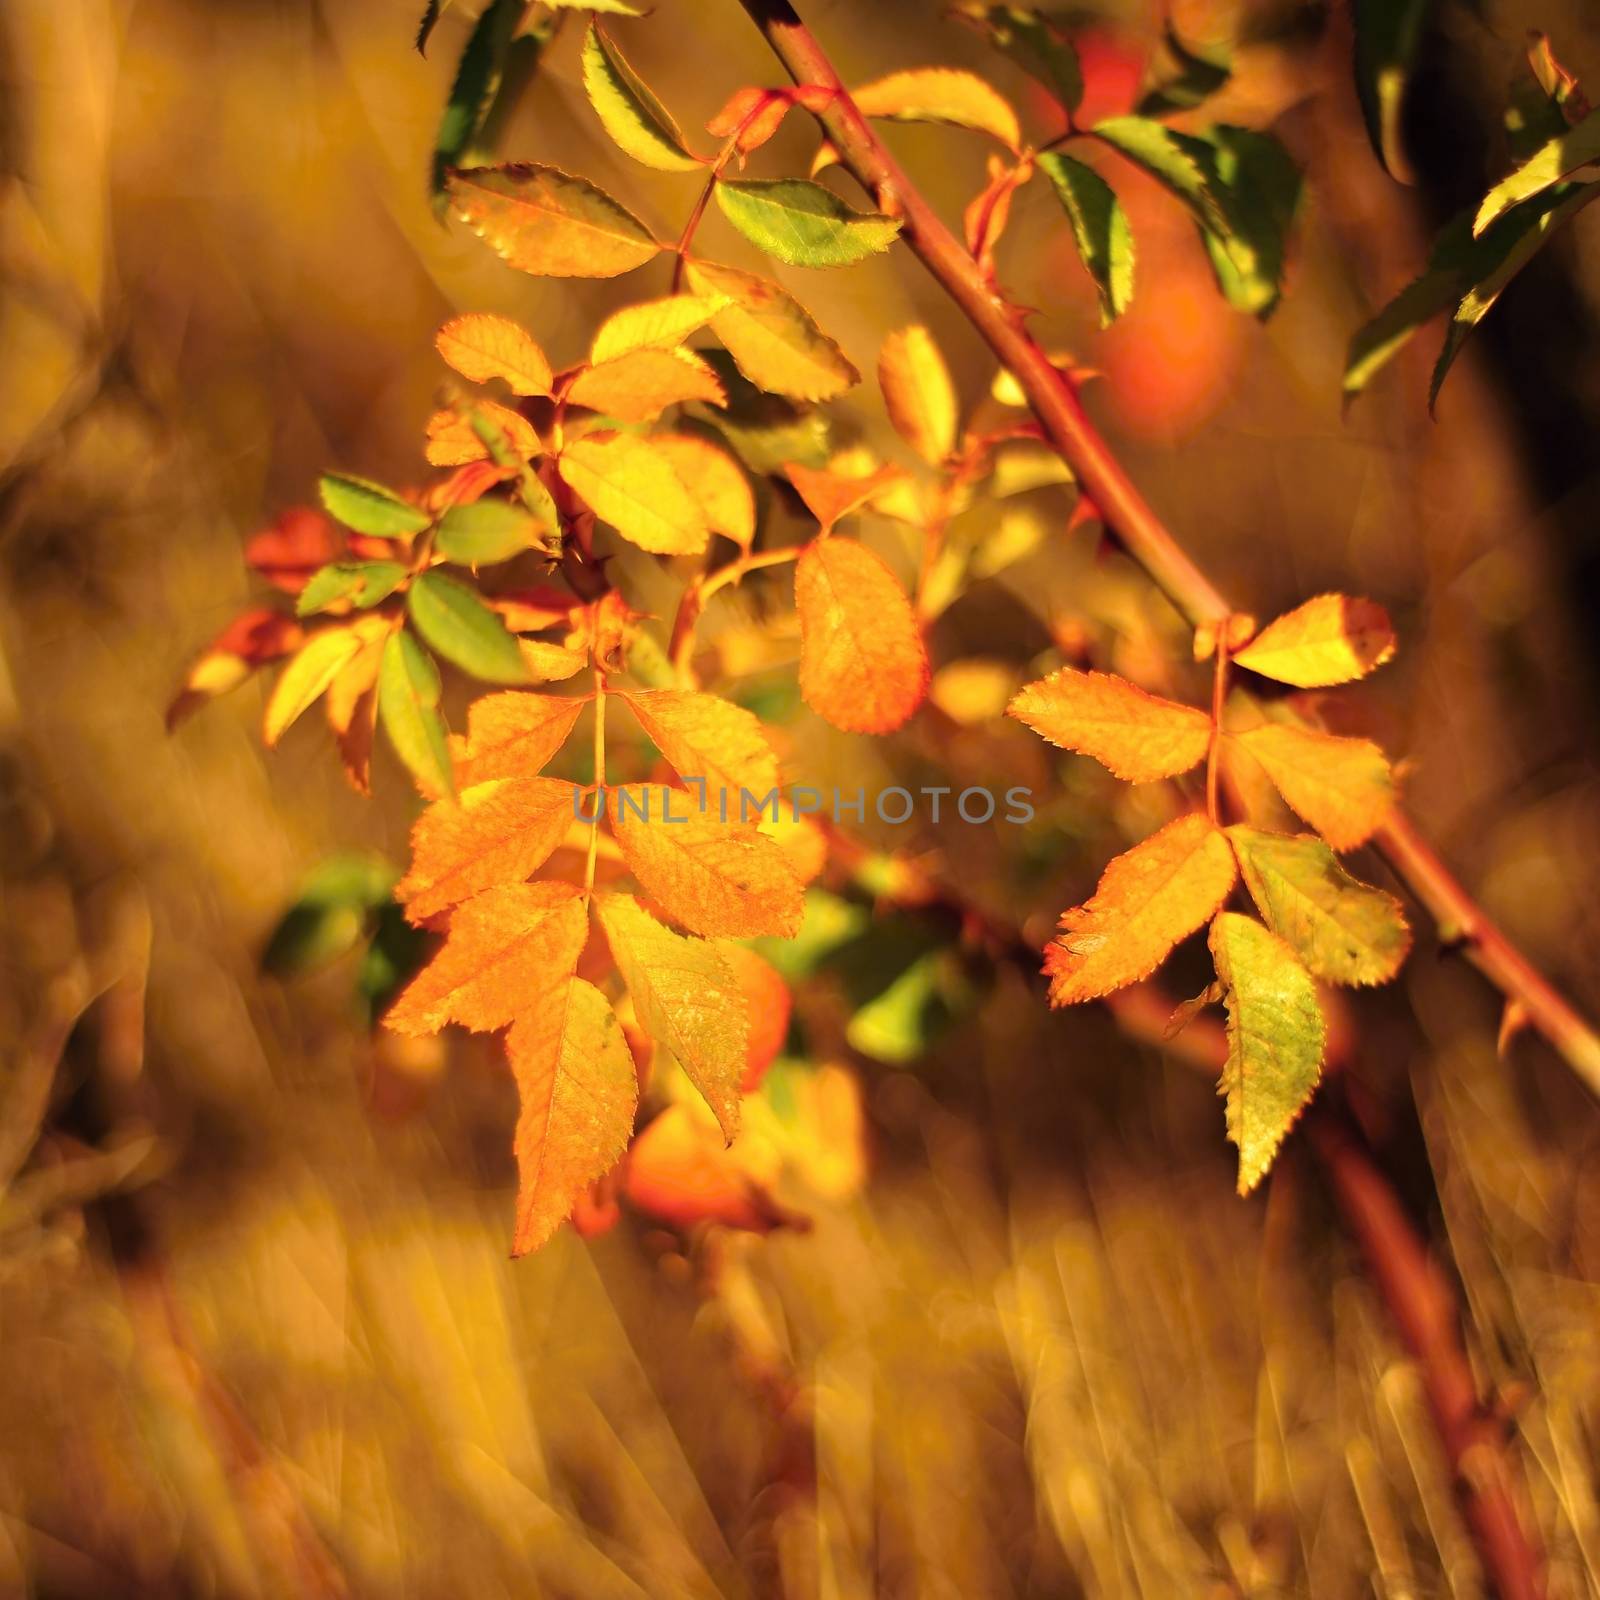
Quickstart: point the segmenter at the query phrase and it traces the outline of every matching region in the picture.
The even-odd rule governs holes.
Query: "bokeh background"
[[[413,0],[9,0],[0,10],[0,1384],[0,1593],[38,1596],[1477,1595],[1483,1588],[1414,1374],[1295,1141],[1265,1193],[1240,1202],[1212,1086],[1088,1012],[1051,1017],[1021,974],[997,973],[922,1055],[889,1063],[830,1038],[807,1066],[857,1083],[784,1198],[812,1227],[681,1237],[645,1215],[510,1262],[512,1085],[481,1057],[372,1041],[351,1014],[349,963],[287,985],[260,972],[262,944],[309,870],[341,849],[403,856],[412,806],[398,768],[380,764],[375,801],[348,792],[324,734],[308,724],[265,755],[256,683],[167,734],[162,715],[187,661],[252,595],[241,544],[329,466],[411,482],[442,376],[430,336],[457,309],[505,310],[571,361],[599,316],[640,285],[525,279],[430,213],[424,178],[439,110],[474,7],[462,0],[418,57]],[[1455,869],[1571,995],[1600,1006],[1595,688],[1600,681],[1600,217],[1592,211],[1509,292],[1427,418],[1428,337],[1342,416],[1338,381],[1348,335],[1420,267],[1431,231],[1503,168],[1497,118],[1529,26],[1600,88],[1600,25],[1582,0],[1442,7],[1411,104],[1412,187],[1381,172],[1355,110],[1340,19],[1312,5],[1176,5],[1186,36],[1251,32],[1213,115],[1275,128],[1308,173],[1285,304],[1264,326],[1225,309],[1185,221],[1124,172],[1145,271],[1133,313],[1106,335],[1041,184],[1023,198],[1000,267],[1050,343],[1103,372],[1086,396],[1155,503],[1225,589],[1262,615],[1332,586],[1384,601],[1404,639],[1396,665],[1328,710],[1404,759],[1409,803]],[[1355,1000],[1350,1091],[1410,1209],[1459,1279],[1474,1367],[1505,1408],[1558,1595],[1600,1593],[1596,1108],[1540,1043],[1520,1036],[1497,1058],[1495,998],[1426,929],[1396,991]],[[1157,821],[1145,802],[969,712],[1067,637],[1087,637],[1123,668],[1192,691],[1174,618],[1047,486],[1008,503],[1022,556],[953,605],[934,634],[937,661],[964,664],[935,716],[886,744],[792,732],[812,771],[864,782],[949,771],[1030,784],[1051,800],[1027,836],[971,829],[880,838],[958,872],[968,893],[1041,937],[1114,847]],[[565,29],[504,134],[505,152],[585,172],[671,238],[694,193],[611,150],[577,85],[578,25]],[[732,0],[669,0],[618,37],[687,128],[776,67]],[[993,362],[903,253],[839,276],[778,271],[868,374],[886,329],[922,319],[938,333],[969,405],[985,404]],[[926,0],[803,6],[848,79],[922,63],[975,65],[1035,114],[1024,80]],[[1160,23],[1154,6],[1094,18],[1086,60],[1104,110],[1125,106]],[[982,151],[950,130],[901,128],[891,142],[949,215],[982,183]],[[888,439],[870,382],[840,408],[841,438]],[[815,137],[794,118],[758,171],[801,170]],[[713,214],[704,248],[756,265]],[[909,566],[905,534],[871,522],[866,537]],[[759,590],[722,628],[766,628]]]

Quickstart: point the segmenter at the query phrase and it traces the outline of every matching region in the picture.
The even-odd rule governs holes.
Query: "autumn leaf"
[[[765,1185],[750,1173],[740,1158],[743,1142],[731,1149],[725,1147],[714,1126],[698,1117],[688,1104],[667,1105],[640,1133],[630,1150],[623,1176],[624,1193],[631,1206],[660,1223],[685,1230],[709,1223],[764,1235],[779,1226],[804,1224],[804,1218],[779,1204]]]
[[[425,426],[426,439],[425,456],[430,464],[438,466],[459,466],[489,459],[493,452],[483,436],[485,427],[492,428],[503,441],[514,461],[537,455],[541,448],[538,436],[531,423],[519,413],[490,400],[479,397],[469,413],[450,408],[434,412]]]
[[[749,1094],[758,1089],[769,1067],[781,1052],[787,1039],[793,1000],[788,984],[772,965],[756,952],[744,945],[728,943],[720,949],[744,997],[750,1024],[744,1071],[740,1086],[742,1093]]]
[[[1409,950],[1412,938],[1400,904],[1395,897],[1350,877],[1326,843],[1311,835],[1287,836],[1236,824],[1227,830],[1249,891],[1267,925],[1281,937],[1315,976],[1330,982],[1354,985],[1382,984],[1395,977]]]
[[[632,784],[609,791],[610,827],[629,869],[652,900],[690,931],[710,937],[792,936],[799,928],[804,909],[802,887],[781,848],[753,824],[738,820],[737,796],[732,797],[724,820],[719,799],[707,794],[703,808],[699,792],[660,784]]]
[[[1108,864],[1090,901],[1063,914],[1060,932],[1047,949],[1044,970],[1050,978],[1050,1003],[1059,1006],[1097,998],[1149,976],[1177,944],[1210,919],[1226,899],[1238,876],[1234,856],[1225,836],[1203,813],[1191,813],[1177,819]]]
[[[251,537],[245,546],[244,557],[247,564],[271,585],[290,594],[297,594],[316,571],[338,558],[343,542],[340,531],[323,511],[309,507],[294,507],[283,512],[272,525]]]
[[[1007,101],[984,80],[969,72],[945,68],[925,68],[895,72],[851,91],[851,99],[865,116],[904,121],[945,123],[987,133],[1014,152],[1020,148],[1021,136],[1016,114]]]
[[[630,434],[602,432],[588,435],[568,445],[557,462],[562,480],[601,518],[631,542],[649,552],[661,554],[693,554],[704,550],[709,536],[705,516],[668,461],[649,441]]]
[[[638,219],[594,185],[552,167],[525,163],[453,172],[447,183],[457,214],[512,267],[540,276],[607,278],[632,270],[659,253],[660,245]]]
[[[512,690],[478,697],[469,706],[467,733],[456,755],[456,772],[462,788],[497,778],[531,778],[537,775],[564,744],[584,706],[589,703],[587,697],[567,697]]]
[[[697,295],[724,295],[729,303],[714,315],[710,325],[745,377],[759,389],[801,400],[816,401],[834,398],[859,381],[859,373],[798,302],[776,283],[740,270],[703,261],[689,261],[686,280]]]
[[[746,1066],[749,1023],[740,987],[718,949],[705,941],[677,934],[648,915],[631,895],[609,893],[596,896],[596,908],[610,948],[630,994],[640,1024],[657,1045],[671,1053],[714,1112],[726,1138],[731,1141],[739,1129],[739,1090]]]
[[[520,1107],[514,1139],[519,1178],[513,1255],[521,1255],[542,1246],[568,1216],[589,1185],[612,1169],[622,1157],[633,1129],[639,1086],[631,1053],[610,1002],[593,985],[574,975],[553,995],[515,1017],[506,1036],[507,1054],[519,1092]]]
[[[959,424],[958,403],[950,373],[936,342],[925,326],[913,325],[886,335],[879,357],[878,379],[892,425],[908,445],[924,460],[937,467],[955,450]]]
[[[686,149],[682,135],[671,115],[630,66],[614,42],[592,21],[582,48],[582,73],[586,94],[607,133],[623,151],[645,165],[661,171],[680,172],[697,170],[703,163]]]
[[[1210,945],[1228,1012],[1228,1054],[1218,1091],[1225,1096],[1228,1137],[1239,1147],[1238,1193],[1249,1194],[1270,1168],[1283,1139],[1307,1104],[1319,1080],[1325,1044],[1325,1026],[1311,978],[1281,939],[1250,917],[1223,911],[1212,926]]]
[[[800,687],[805,701],[836,727],[853,732],[886,733],[902,725],[922,701],[930,678],[927,656],[908,597],[882,558],[855,541],[828,537],[811,542],[799,557],[794,590],[801,631]]]
[[[496,778],[460,789],[459,799],[441,799],[422,813],[412,831],[410,869],[395,890],[411,921],[422,923],[454,904],[484,890],[530,877],[558,846],[575,818],[573,784],[543,777]]]
[[[1118,676],[1065,667],[1024,689],[1011,700],[1006,711],[1055,745],[1095,758],[1122,780],[1139,783],[1175,776],[1190,769],[1206,757],[1212,735],[1211,717],[1197,709],[1150,694]]]
[[[1394,802],[1394,786],[1389,764],[1377,745],[1365,739],[1340,737],[1287,725],[1268,723],[1230,736],[1261,764],[1288,805],[1323,836],[1336,851],[1349,851],[1364,843],[1381,824]]]
[[[591,344],[590,361],[597,365],[637,350],[670,350],[680,345],[687,336],[707,324],[719,309],[729,303],[726,295],[678,294],[625,307],[609,316],[600,326]]]
[[[391,626],[383,618],[364,618],[356,624],[356,631],[364,640],[359,652],[334,678],[325,695],[326,715],[347,777],[358,793],[370,794],[370,763],[376,725],[378,677]]]
[[[741,789],[755,797],[749,804],[751,810],[777,785],[778,761],[757,717],[748,710],[713,695],[693,691],[657,690],[629,692],[625,697],[646,733],[683,780],[704,785],[708,806],[721,816],[721,794],[727,794],[731,816],[742,820],[756,820],[741,813]]]
[[[748,477],[728,453],[695,434],[672,435],[654,434],[649,443],[666,460],[700,508],[710,531],[730,539],[747,551],[754,539],[756,515],[754,498]]]
[[[654,420],[669,406],[695,400],[720,407],[726,403],[726,394],[713,369],[691,352],[671,349],[639,349],[581,371],[566,390],[567,401],[626,422],[640,423]]]
[[[511,319],[487,313],[470,313],[453,318],[442,327],[436,337],[436,346],[443,359],[459,374],[477,383],[501,378],[517,396],[549,395],[553,372],[543,351],[528,333]]]
[[[1330,686],[1355,680],[1387,662],[1395,653],[1396,639],[1386,611],[1372,601],[1338,594],[1325,594],[1308,601],[1266,626],[1232,658],[1236,663],[1269,678],[1304,688]]]
[[[582,891],[571,883],[547,882],[502,885],[468,899],[451,913],[444,945],[401,994],[383,1020],[392,1030],[413,1035],[431,1034],[453,1021],[475,1032],[495,1031],[549,1003],[561,985],[570,979],[587,935],[587,916]]]
[[[427,528],[432,520],[428,513],[406,501],[384,486],[363,478],[331,473],[322,475],[319,486],[323,506],[334,518],[356,532],[380,539],[407,538]]]
[[[266,705],[263,723],[263,741],[269,747],[275,745],[284,733],[328,688],[340,671],[356,656],[362,645],[362,637],[351,625],[329,627],[312,634],[289,661],[280,674]]]
[[[848,266],[887,249],[900,232],[900,221],[880,213],[857,212],[826,187],[803,178],[765,180],[723,180],[716,185],[717,204],[731,223],[762,250],[788,265],[811,268]]]
[[[824,532],[829,532],[840,521],[873,501],[904,478],[903,470],[892,465],[881,465],[871,472],[857,475],[836,471],[807,468],[796,461],[785,465],[785,474]]]
[[[261,666],[295,652],[304,640],[304,627],[292,617],[266,608],[255,608],[239,615],[196,657],[187,670],[179,690],[166,711],[166,725],[169,731],[198,707],[240,685]]]
[[[391,744],[424,795],[434,799],[452,791],[452,775],[444,724],[438,710],[441,688],[437,665],[406,629],[398,629],[389,635],[380,666],[378,686],[378,714]]]

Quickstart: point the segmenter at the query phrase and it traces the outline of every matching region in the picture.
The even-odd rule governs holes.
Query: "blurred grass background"
[[[261,942],[307,870],[336,848],[403,854],[410,810],[397,769],[361,802],[313,728],[262,754],[255,684],[166,736],[161,714],[186,661],[247,599],[241,542],[329,465],[409,482],[440,375],[430,335],[454,309],[506,310],[571,361],[597,318],[640,284],[528,280],[430,216],[424,182],[435,122],[472,6],[446,15],[425,62],[412,52],[413,0],[10,0],[0,12],[0,853],[5,897],[0,997],[0,1592],[44,1596],[1459,1595],[1482,1591],[1415,1377],[1294,1144],[1264,1197],[1241,1203],[1211,1086],[1118,1036],[1102,1014],[1046,1015],[1022,979],[1003,973],[975,1016],[908,1068],[860,1062],[872,1175],[854,1198],[797,1197],[814,1230],[679,1241],[640,1222],[509,1262],[511,1085],[478,1058],[382,1057],[350,1023],[347,968],[288,988],[258,975]],[[1373,164],[1333,40],[1246,52],[1220,115],[1275,126],[1309,173],[1288,299],[1264,327],[1231,315],[1201,282],[1198,252],[1164,204],[1132,193],[1146,276],[1128,323],[1102,337],[1046,192],[1027,193],[1001,267],[1054,343],[1107,373],[1088,395],[1154,501],[1225,588],[1264,615],[1334,585],[1389,604],[1405,641],[1398,666],[1331,710],[1407,759],[1410,803],[1464,880],[1591,1013],[1599,1000],[1594,606],[1600,261],[1594,213],[1516,288],[1427,421],[1425,340],[1344,419],[1337,384],[1348,333],[1409,275],[1488,135],[1404,191]],[[1504,1398],[1559,1596],[1600,1593],[1595,1108],[1535,1041],[1496,1059],[1494,998],[1423,931],[1398,993],[1361,998],[1352,1090],[1416,1214],[1458,1271],[1482,1385]],[[976,896],[1039,932],[1090,885],[1108,844],[1151,820],[1009,731],[948,730],[818,749],[820,773],[1003,772],[1069,796],[1040,826],[1069,834],[1023,860],[1002,835],[922,834]],[[1161,605],[1078,534],[1049,543],[941,619],[937,657],[998,659],[1014,674],[1085,610],[1145,669],[1175,635]],[[1545,26],[1565,61],[1600,86],[1600,30],[1581,0],[1449,12],[1421,114],[1423,151],[1493,124],[1525,27]],[[732,0],[664,0],[657,18],[618,29],[634,62],[689,128],[774,67]],[[505,151],[586,173],[671,237],[694,192],[612,152],[581,99],[568,27],[507,133]],[[842,276],[779,273],[869,374],[886,328],[927,320],[975,403],[993,364],[900,254]],[[803,8],[848,79],[933,60],[992,68],[931,2]],[[981,154],[947,130],[901,129],[893,142],[948,215],[982,182]],[[1139,9],[1101,30],[1111,61],[1148,43],[1155,18]],[[864,438],[886,436],[870,383],[845,408]],[[811,148],[796,118],[767,170],[796,170]],[[1192,36],[1229,7],[1179,6]],[[705,248],[749,259],[714,219]]]

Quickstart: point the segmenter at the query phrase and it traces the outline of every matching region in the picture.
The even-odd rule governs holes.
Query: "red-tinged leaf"
[[[457,780],[463,789],[498,778],[534,778],[565,743],[589,698],[559,696],[512,690],[480,696],[469,706],[467,734],[454,751]]]
[[[596,908],[608,943],[627,986],[641,1027],[658,1046],[670,1052],[712,1109],[728,1141],[737,1133],[740,1119],[739,1087],[746,1065],[749,1026],[743,995],[720,950],[705,941],[677,934],[646,913],[631,895],[612,893],[596,896]]]
[[[1396,650],[1396,637],[1385,610],[1372,601],[1338,594],[1325,594],[1308,601],[1263,628],[1234,658],[1237,664],[1275,680],[1305,688],[1337,685],[1357,679],[1391,659]]]
[[[310,507],[294,507],[283,512],[270,527],[255,535],[245,544],[245,562],[269,583],[287,593],[298,594],[316,571],[337,559],[344,549],[344,534],[322,510]]]
[[[444,360],[461,375],[477,383],[497,379],[504,381],[516,396],[533,396],[550,394],[552,370],[543,350],[520,325],[508,318],[488,313],[469,313],[451,319],[439,331],[435,344]]]
[[[360,651],[334,679],[326,693],[326,713],[347,778],[358,793],[370,794],[370,764],[376,724],[377,702],[377,681],[389,629],[387,624],[373,617],[359,621],[355,627],[366,636]]]
[[[688,1105],[670,1105],[643,1128],[630,1150],[623,1180],[625,1198],[631,1206],[658,1221],[683,1230],[710,1223],[763,1235],[780,1226],[805,1226],[808,1219],[785,1208],[740,1163],[736,1152],[723,1147],[714,1127],[697,1119]]]
[[[927,656],[907,594],[881,558],[855,541],[829,537],[816,540],[801,554],[796,571],[796,603],[801,629],[800,687],[807,703],[835,726],[847,731],[885,733],[902,725],[923,700],[930,676]]]
[[[785,465],[785,474],[826,534],[841,520],[859,510],[906,477],[903,470],[891,464],[882,465],[869,474],[857,476],[826,470],[808,468],[795,461]]]
[[[698,793],[665,785],[622,785],[607,794],[611,830],[629,870],[649,896],[667,914],[693,932],[710,937],[747,938],[765,936],[790,937],[798,931],[804,912],[803,889],[780,846],[752,823],[739,823],[734,799],[724,820],[717,798],[708,796],[703,809]]]
[[[514,1141],[519,1177],[514,1256],[540,1247],[583,1200],[589,1186],[613,1168],[627,1147],[637,1107],[638,1083],[633,1060],[617,1018],[603,993],[575,975],[536,1009],[531,1008],[515,1018],[506,1037],[507,1053],[519,1091],[520,1108]]]
[[[991,156],[988,165],[989,181],[963,212],[966,245],[987,278],[994,276],[994,252],[1008,224],[1012,201],[1017,190],[1031,180],[1034,162],[1026,160],[1013,167],[998,156]]]
[[[442,799],[424,810],[412,831],[412,866],[395,890],[410,920],[421,924],[450,906],[484,890],[529,878],[560,844],[575,817],[573,784],[543,777],[496,778],[461,789],[459,799]]]
[[[757,717],[742,707],[710,694],[676,690],[633,691],[625,696],[644,730],[685,783],[703,787],[708,807],[721,816],[724,793],[729,814],[736,819],[756,822],[755,809],[778,782],[778,759]],[[749,816],[741,817],[741,789],[755,798],[745,806]]]
[[[296,618],[264,608],[248,610],[235,618],[190,664],[180,689],[166,711],[166,725],[169,731],[198,707],[238,686],[261,666],[296,651],[305,637],[304,627]]]
[[[1151,975],[1177,944],[1209,920],[1225,901],[1237,878],[1236,860],[1226,837],[1202,812],[1182,816],[1108,864],[1090,901],[1063,914],[1060,933],[1047,948],[1044,970],[1050,978],[1050,1003],[1059,1006],[1098,998]]]
[[[745,998],[750,1027],[741,1092],[749,1095],[757,1090],[772,1063],[781,1052],[787,1038],[793,1002],[789,986],[772,965],[754,951],[743,945],[727,944],[721,950]]]
[[[454,1022],[476,1032],[495,1031],[551,1002],[560,985],[570,980],[587,935],[587,913],[581,890],[569,883],[543,882],[500,886],[473,897],[452,911],[445,942],[432,960],[403,991],[384,1019],[386,1026],[405,1034],[425,1035]]]
[[[1175,776],[1190,769],[1206,757],[1212,735],[1210,716],[1196,709],[1152,695],[1118,676],[1065,668],[1021,690],[1006,711],[1057,746],[1093,757],[1124,781],[1139,783]]]
[[[1394,784],[1389,764],[1379,746],[1365,739],[1341,737],[1282,724],[1265,724],[1231,736],[1263,767],[1288,805],[1340,853],[1361,846],[1383,822],[1394,802]]]

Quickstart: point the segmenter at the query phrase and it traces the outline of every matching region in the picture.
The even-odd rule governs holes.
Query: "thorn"
[[[1506,1058],[1510,1045],[1518,1034],[1529,1026],[1530,1018],[1526,1007],[1520,999],[1511,996],[1507,1001],[1503,1011],[1497,1038],[1497,1053],[1502,1059]]]

